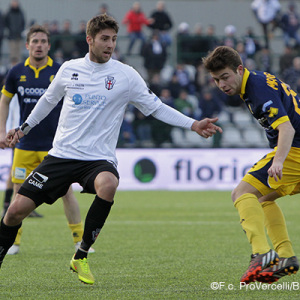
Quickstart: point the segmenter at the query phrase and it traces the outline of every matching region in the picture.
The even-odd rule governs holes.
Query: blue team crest
[[[105,79],[105,85],[106,89],[111,90],[113,87],[116,81],[113,76],[107,76]]]

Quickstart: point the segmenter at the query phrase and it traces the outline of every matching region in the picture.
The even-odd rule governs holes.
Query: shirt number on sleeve
[[[297,93],[290,89],[285,83],[281,83],[282,86],[284,90],[287,95],[288,96],[292,96],[293,102],[295,109],[296,113],[300,115],[300,107],[299,109],[297,98],[296,100]]]

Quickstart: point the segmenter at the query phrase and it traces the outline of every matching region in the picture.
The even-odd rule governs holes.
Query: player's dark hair
[[[239,65],[243,65],[241,58],[237,51],[230,47],[226,46],[219,46],[209,53],[208,56],[203,58],[202,60],[205,68],[210,72],[214,72],[219,71],[227,67],[236,72],[237,69]]]
[[[50,34],[48,30],[44,27],[40,25],[36,24],[35,24],[30,27],[28,32],[26,38],[27,43],[29,43],[31,36],[35,33],[41,32],[46,34],[47,35],[48,43],[50,43]]]
[[[94,17],[94,18],[88,21],[86,30],[86,34],[91,37],[93,38],[101,31],[107,29],[111,29],[115,30],[116,34],[117,32],[118,34],[119,26],[117,22],[113,17],[109,16],[105,13]]]

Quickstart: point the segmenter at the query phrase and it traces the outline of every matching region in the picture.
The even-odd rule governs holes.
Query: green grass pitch
[[[69,262],[74,252],[74,246],[60,199],[53,206],[43,205],[37,211],[45,215],[43,219],[28,219],[24,221],[21,249],[20,254],[6,257],[0,271],[0,299],[139,299],[273,299],[300,298],[299,274],[285,277],[270,287],[266,285],[253,285],[247,290],[239,287],[239,279],[248,266],[251,250],[246,238],[240,226],[238,214],[231,201],[229,191],[174,192],[168,191],[119,191],[107,222],[94,245],[96,253],[89,256],[90,266],[97,282],[92,286],[84,285],[77,279],[77,275],[69,270]],[[300,257],[300,222],[299,218],[300,196],[284,197],[278,201],[286,217],[288,229],[296,252]],[[83,220],[93,199],[93,195],[84,195],[76,192]],[[218,283],[217,289],[211,288],[214,282]],[[3,191],[0,195],[2,201]]]

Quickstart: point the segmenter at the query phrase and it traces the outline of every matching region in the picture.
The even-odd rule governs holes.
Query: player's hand
[[[7,148],[8,146],[8,145],[6,141],[6,132],[1,132],[0,135],[0,148],[3,149]]]
[[[279,162],[276,162],[274,161],[271,166],[268,170],[268,174],[271,178],[272,176],[276,182],[282,178],[282,176],[283,164]]]
[[[16,143],[18,143],[23,136],[24,138],[24,135],[22,131],[17,128],[9,130],[9,131],[6,136],[6,142],[8,146],[8,147],[13,148],[15,147]]]
[[[201,136],[205,138],[211,137],[212,136],[218,132],[222,133],[223,132],[221,128],[221,127],[218,126],[214,124],[214,123],[218,121],[218,118],[206,118],[200,121],[195,121],[192,126],[191,129],[196,132]]]

